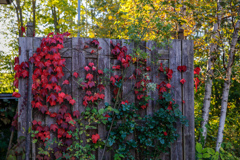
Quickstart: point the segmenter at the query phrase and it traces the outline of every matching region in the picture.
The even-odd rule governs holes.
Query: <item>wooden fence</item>
[[[147,60],[147,65],[156,70],[159,66],[159,63],[163,63],[167,67],[173,70],[173,75],[171,81],[171,85],[175,87],[172,91],[175,96],[174,98],[180,109],[187,118],[189,122],[189,127],[184,127],[179,124],[176,125],[178,134],[180,135],[176,142],[172,144],[169,154],[162,154],[161,159],[183,160],[181,159],[191,160],[195,159],[195,149],[194,126],[194,90],[193,57],[194,56],[193,49],[193,41],[189,40],[173,40],[169,46],[163,47],[159,47],[153,42],[142,42],[140,49],[150,54]],[[73,80],[72,73],[75,72],[79,73],[80,79],[82,76],[85,80],[85,73],[84,68],[90,61],[98,65],[98,68],[102,69],[106,68],[108,69],[117,62],[111,56],[110,39],[103,39],[99,38],[98,40],[102,49],[98,51],[98,54],[91,54],[83,50],[85,42],[89,42],[93,39],[81,38],[66,38],[64,41],[64,47],[61,51],[61,56],[66,59],[66,66],[63,70],[65,75],[59,83],[60,86],[65,79],[69,80],[70,84],[68,85],[62,85],[62,91],[72,96],[76,101],[72,108],[73,111],[78,110],[82,112],[85,108],[82,103],[85,92],[81,90],[77,89],[76,81]],[[36,149],[35,144],[31,144],[30,136],[26,131],[31,125],[32,120],[42,121],[43,124],[49,125],[55,123],[53,118],[39,114],[39,112],[35,112],[31,107],[31,95],[30,93],[26,103],[23,96],[19,99],[18,112],[21,113],[19,118],[18,125],[19,129],[18,136],[26,136],[28,145],[26,145],[27,154],[32,154],[33,160],[36,155]],[[20,63],[28,60],[40,45],[42,38],[24,37],[19,38],[20,56]],[[128,48],[128,54],[132,53],[134,48],[136,47],[134,43],[127,40],[112,40],[114,44],[118,43]],[[21,95],[27,94],[27,88],[31,94],[29,87],[32,84],[27,84],[28,79],[20,79],[19,84],[19,91]],[[104,102],[110,103],[111,99],[111,86],[105,86],[105,101],[99,104],[98,109],[104,107]],[[155,101],[150,101],[148,106],[145,110],[141,110],[141,115],[151,114],[155,111],[154,107]],[[167,78],[163,75],[159,79],[154,73],[150,73],[151,79],[156,83],[160,83]],[[98,125],[98,130],[96,132],[102,137],[106,137],[106,133],[102,127]],[[187,66],[187,72],[178,72],[177,67],[183,65]],[[133,93],[128,96],[128,102],[135,102],[135,94]],[[128,92],[130,83],[125,83],[123,86],[123,92]],[[162,54],[158,60],[158,64],[154,65],[150,62],[156,60],[156,54]],[[156,99],[158,95],[157,91],[155,92],[148,93],[152,98]],[[60,106],[54,106],[49,108],[49,111],[53,112],[58,110]],[[179,82],[183,77],[187,82],[183,85]],[[105,159],[111,159],[111,153],[107,153]],[[151,50],[146,48],[151,48],[155,45],[155,49]],[[30,71],[29,79],[31,79],[32,71]],[[99,150],[97,154],[101,155],[101,150]],[[90,47],[87,51],[91,51]],[[134,71],[134,67],[130,69]],[[99,160],[101,156],[97,156]]]

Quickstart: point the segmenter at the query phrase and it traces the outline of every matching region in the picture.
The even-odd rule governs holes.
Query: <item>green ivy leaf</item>
[[[196,149],[198,153],[202,153],[202,149],[203,151],[202,146],[201,144],[197,142],[196,145]]]
[[[210,158],[212,156],[210,154],[206,153],[204,153],[203,156],[203,158]]]
[[[31,141],[34,143],[38,143],[36,142],[39,140],[35,139]]]

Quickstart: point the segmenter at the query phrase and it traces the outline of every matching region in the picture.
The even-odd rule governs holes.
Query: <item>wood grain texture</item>
[[[173,70],[173,74],[170,83],[172,86],[172,90],[170,91],[174,94],[173,99],[174,97],[175,101],[179,106],[180,111],[182,111],[182,84],[180,83],[181,77],[181,71],[180,73],[177,69],[177,67],[181,65],[181,40],[173,40],[169,47],[169,68]],[[179,136],[175,142],[171,145],[171,159],[174,160],[181,160],[183,159],[182,138],[182,126],[179,121],[179,123],[176,124],[177,132],[179,135]]]
[[[129,77],[133,74],[135,70],[135,66],[131,64],[127,69],[125,74],[126,79],[123,83],[122,90],[123,88],[123,94],[122,92],[123,100],[123,101],[127,101],[126,100],[131,104],[131,103],[135,103],[135,99],[136,99],[134,91],[134,86],[136,82],[137,81],[133,79],[129,79]],[[126,54],[127,55],[133,54],[134,42],[129,40],[122,40],[122,47],[125,46],[126,46],[128,50]],[[129,134],[126,138],[128,141],[133,139],[134,140],[135,135],[133,134]],[[135,150],[130,150],[131,156],[132,154],[135,158],[135,154],[136,156]]]
[[[27,79],[19,78],[19,92],[21,96],[18,100],[18,112],[19,116],[18,121],[18,137],[22,136],[26,136],[26,132],[23,130],[26,130],[26,115],[27,117],[26,103],[26,101],[24,105],[24,97],[27,97]],[[23,62],[27,61],[27,38],[24,38],[20,37],[19,40],[19,46],[21,50],[21,55],[19,57],[19,64],[21,64]]]
[[[38,121],[43,121],[43,123],[45,123],[44,120],[44,118],[42,114],[39,114],[39,110],[35,108],[33,109],[32,110],[32,119]],[[41,43],[42,38],[35,38],[37,37],[33,38],[33,54],[36,53],[37,48],[39,48]],[[34,160],[36,159],[37,151],[37,146],[39,146],[35,143],[32,143],[32,159]],[[33,68],[34,70],[34,65]]]
[[[155,71],[156,70],[152,70],[154,69],[154,64],[152,62],[152,58],[151,60],[152,56],[152,51],[151,51],[153,47],[153,41],[149,41],[147,42],[146,43],[146,47],[150,49],[145,50],[147,51],[146,52],[148,55],[147,61],[146,65],[150,67],[151,68],[151,72],[150,70],[149,75],[150,79],[152,79],[152,76]],[[151,99],[150,99],[148,103],[148,107],[146,109],[147,115],[153,115],[153,106],[152,102],[153,103]],[[153,93],[153,91],[151,91],[146,94],[151,97],[152,97]]]
[[[26,141],[26,158],[27,160],[31,158],[31,154],[30,156],[31,150],[31,135],[32,117],[32,108],[31,104],[32,100],[32,91],[31,87],[28,87],[27,105],[27,109],[26,126],[27,130]],[[31,38],[27,38],[27,49],[28,53],[27,58],[28,60],[33,54],[33,43],[32,45],[33,39]],[[28,82],[28,86],[32,86],[33,82],[32,78],[33,70],[33,64],[31,63],[29,63],[29,73]]]
[[[98,39],[100,47],[102,47],[102,49],[98,51],[98,69],[104,70],[106,67],[106,69],[110,69],[110,56],[109,56],[111,52],[110,51],[110,39]],[[106,103],[110,104],[111,100],[110,85],[106,85],[104,91],[103,91],[105,96],[104,101],[100,101],[98,106],[98,110],[104,108],[105,108],[105,103]],[[101,136],[99,137],[103,140],[106,140],[107,130],[106,131],[106,126],[102,124],[99,124],[98,127],[98,134]],[[104,154],[103,160],[104,159],[111,159],[111,153],[106,150]],[[103,153],[103,149],[98,148],[98,159],[100,160],[101,158]],[[98,80],[98,84],[101,84],[101,77],[99,76]],[[102,75],[104,76],[107,78],[110,78],[110,75],[106,76],[107,75]]]
[[[85,106],[83,106],[83,98],[85,95],[85,91],[81,88],[77,78],[76,78],[72,76],[74,72],[80,73],[79,74],[79,78],[81,78],[84,80],[85,80],[86,74],[84,67],[86,66],[85,51],[83,50],[84,46],[86,40],[83,38],[72,38],[72,69],[70,77],[72,85],[72,98],[75,99],[76,103],[72,106],[72,111],[78,111],[81,113],[85,111]],[[82,141],[83,139],[83,146],[87,145],[86,144],[86,136],[84,133],[81,138]],[[83,123],[84,123],[84,121],[80,122]],[[79,117],[82,118],[82,117],[83,116]],[[77,127],[79,127],[78,125]]]
[[[188,127],[184,126],[183,130],[184,146],[184,159],[187,160],[191,160],[195,158],[195,140],[194,127],[195,129],[194,122],[194,74],[193,70],[194,66],[193,61],[194,63],[193,57],[194,59],[193,42],[193,41],[186,40],[182,40],[182,65],[188,66],[187,67],[187,71],[183,73],[183,77],[186,81],[186,82],[183,86],[183,99],[185,102],[183,105],[183,114],[188,120],[189,125]]]

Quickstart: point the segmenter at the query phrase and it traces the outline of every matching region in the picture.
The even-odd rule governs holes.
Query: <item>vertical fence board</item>
[[[72,106],[72,110],[74,111],[78,111],[81,113],[85,111],[85,106],[83,106],[83,97],[85,96],[85,92],[81,87],[80,89],[80,85],[78,81],[74,76],[73,78],[73,73],[76,72],[79,74],[79,78],[83,78],[85,81],[86,74],[84,68],[86,66],[85,51],[83,50],[84,46],[85,40],[84,38],[72,38],[72,69],[71,73],[72,87],[72,95],[73,99],[77,102]],[[85,147],[86,143],[86,136],[84,133],[81,138],[82,141],[83,139],[83,144]],[[80,123],[84,123],[83,121]],[[80,116],[81,118],[83,117],[81,116]],[[79,127],[78,125],[77,127]]]
[[[28,94],[27,99],[27,105],[26,110],[27,108],[26,123],[26,129],[27,133],[26,138],[26,159],[32,158],[30,157],[31,143],[31,132],[32,114],[32,108],[31,104],[32,98],[32,91],[31,87],[26,87],[28,88],[27,90]],[[29,37],[27,39],[27,49],[28,53],[27,57],[28,61],[31,56],[32,58],[33,52],[33,39]],[[33,64],[29,62],[29,76],[27,82],[28,80],[28,86],[32,86],[33,80],[32,81],[33,68]]]
[[[137,80],[132,79],[132,80],[128,78],[133,74],[133,73],[135,69],[135,66],[131,64],[127,69],[125,77],[127,78],[125,79],[127,80],[123,81],[123,91],[122,95],[123,97],[123,101],[127,101],[126,100],[130,103],[135,103],[135,94],[133,90],[134,90],[134,85],[136,81]],[[134,43],[132,41],[128,40],[122,40],[122,46],[126,46],[128,50],[126,54],[127,55],[133,54]],[[126,139],[129,140],[133,139],[134,140],[135,135],[133,134],[131,134],[127,136]],[[135,150],[131,150],[130,152],[135,158]]]
[[[195,159],[195,142],[194,127],[195,129],[194,122],[194,74],[193,70],[194,66],[193,62],[194,62],[193,58],[194,56],[193,45],[193,41],[183,40],[182,41],[182,65],[188,66],[187,67],[187,71],[183,73],[183,77],[186,81],[186,82],[183,86],[183,99],[185,102],[183,105],[183,115],[188,119],[189,125],[188,127],[184,127],[183,133],[184,135],[184,159],[189,160]]]
[[[104,70],[106,67],[106,69],[110,69],[110,40],[108,39],[98,39],[99,43],[102,48],[98,53],[98,69]],[[109,103],[110,105],[111,97],[110,91],[110,87],[108,84],[106,87],[105,85],[104,94],[105,96],[104,101],[100,101],[98,106],[98,110],[105,107],[105,103]],[[106,140],[106,135],[107,131],[105,125],[101,124],[99,124],[98,127],[98,134],[99,134],[101,139],[104,140]],[[103,153],[103,149],[98,148],[98,160],[101,160]],[[111,159],[111,154],[105,150],[104,157],[103,159]],[[109,78],[110,78],[110,76],[106,77]],[[101,83],[100,81],[97,83]]]
[[[86,74],[84,68],[86,66],[85,53],[83,50],[85,39],[83,38],[72,38],[72,70],[71,74],[72,84],[72,97],[74,98],[76,102],[73,106],[73,111],[79,110],[80,112],[80,113],[84,111],[85,109],[86,108],[82,105],[83,101],[83,97],[85,96],[85,91],[81,89],[79,89],[80,87],[80,85],[76,78],[72,76],[74,72],[77,72],[79,74],[79,78],[83,78],[85,81]]]
[[[177,69],[177,67],[181,65],[181,40],[173,40],[169,47],[169,68],[173,70],[173,76],[172,74],[171,84],[173,87],[171,91],[174,95],[175,102],[179,105],[179,108],[182,112],[182,86],[180,82],[181,78],[181,74]],[[177,132],[179,135],[179,136],[175,142],[171,145],[171,159],[174,160],[181,160],[183,159],[182,140],[182,125],[179,123],[177,123],[176,126]]]
[[[43,118],[44,118],[42,114],[39,114],[39,110],[35,108],[33,109],[32,110],[32,119],[38,121],[43,121],[44,124]],[[39,48],[41,43],[42,38],[33,38],[33,43],[32,41],[33,45],[33,54],[36,53],[37,48]],[[37,153],[37,149],[38,145],[36,143],[32,143],[32,159],[35,160],[36,158]],[[33,65],[33,69],[34,71],[34,67]]]
[[[27,115],[26,104],[26,102],[24,102],[27,97],[27,79],[19,78],[19,92],[21,96],[18,100],[18,112],[19,116],[18,121],[18,137],[22,136],[26,136],[26,132],[23,130],[26,130],[26,119],[25,119]],[[19,40],[20,42],[19,46],[21,50],[21,55],[19,55],[19,64],[21,64],[23,62],[27,61],[27,38],[21,38],[20,36]]]
[[[152,57],[151,52],[153,46],[153,42],[152,41],[148,41],[147,43],[146,41],[146,46],[148,49],[147,48],[146,53],[148,54],[147,63],[147,67],[148,65],[151,69],[151,72],[150,70],[149,75],[149,76],[151,80],[154,73],[156,71],[152,69],[154,69],[154,65],[152,61]],[[153,111],[152,100],[150,99],[148,103],[148,107],[146,109],[147,115],[153,115]],[[146,94],[151,97],[153,96],[153,91],[149,92]]]

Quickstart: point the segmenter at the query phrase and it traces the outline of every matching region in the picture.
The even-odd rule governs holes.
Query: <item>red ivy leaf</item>
[[[46,105],[41,105],[43,106],[40,106],[39,110],[42,112],[43,115],[48,109]]]
[[[91,62],[88,64],[90,67],[94,66],[94,64],[95,63]]]
[[[96,40],[92,40],[94,41],[90,42],[98,46],[99,44],[100,43]]]
[[[48,80],[51,81],[53,83],[57,83],[58,81],[57,77],[55,75],[51,75],[50,79]]]
[[[48,96],[47,101],[47,102],[51,101],[55,101],[57,98],[57,94],[56,93],[52,93]]]
[[[86,87],[87,88],[88,88],[88,84],[84,82],[83,83],[82,81],[81,86],[83,89],[84,91]]]
[[[112,70],[113,69],[119,70],[120,69],[120,65],[116,65],[118,66],[112,66]]]
[[[144,95],[137,95],[137,99],[140,100],[143,96]]]
[[[183,84],[187,81],[185,79],[181,79],[180,82],[181,83]]]
[[[101,91],[100,92],[105,89],[104,85],[100,84],[99,84],[97,88]]]
[[[80,112],[78,110],[73,112],[73,116],[77,117],[77,119],[80,115]]]
[[[198,74],[198,76],[201,70],[199,67],[196,67],[194,70],[194,74]]]
[[[67,133],[66,138],[71,138],[72,136]]]
[[[97,143],[98,139],[100,139],[100,138],[99,134],[94,134],[96,135],[92,135],[92,141],[93,143]]]
[[[165,71],[163,69],[162,63],[160,63],[159,71],[161,72]]]
[[[25,33],[25,27],[22,26],[21,29],[22,33]]]
[[[104,99],[105,97],[105,95],[104,94],[100,94],[99,97],[100,99]]]
[[[96,69],[95,65],[94,67],[93,65],[92,70],[95,71]]]
[[[107,121],[110,116],[107,114],[103,117],[107,117],[106,118]]]
[[[88,102],[87,101],[83,101],[83,105],[86,107],[88,104]]]
[[[172,69],[168,69],[167,75],[168,79],[171,79],[172,78],[173,70]]]
[[[151,71],[151,67],[149,65],[147,68],[146,66],[146,71]]]
[[[61,126],[63,129],[67,129],[68,128],[68,124],[64,122],[62,124],[61,122]]]
[[[61,91],[61,87],[58,85],[57,84],[54,88],[54,89],[56,92],[60,92]]]
[[[69,81],[68,80],[64,80],[65,81],[61,84],[65,85],[63,84],[69,84]]]
[[[86,66],[83,68],[87,71],[89,71],[91,69],[87,66]]]
[[[72,99],[68,102],[72,105],[73,105],[77,102],[73,99]]]
[[[65,132],[66,131],[62,128],[59,128],[58,131],[58,138],[61,138]]]
[[[160,88],[159,92],[163,92],[162,93],[167,91],[165,87],[160,87]]]
[[[121,104],[124,105],[129,103],[127,99],[126,101],[122,101]]]
[[[37,125],[37,121],[35,120],[33,120],[32,123],[33,125]]]
[[[167,88],[171,88],[171,84],[169,82],[166,86]]]
[[[64,75],[63,71],[59,71],[61,72],[57,72],[57,76],[60,80]]]
[[[88,45],[84,45],[84,49],[86,49],[90,47]]]
[[[53,113],[52,114],[51,112],[50,117],[54,118],[58,115],[57,114],[56,112]]]
[[[77,72],[74,72],[73,75],[76,79],[79,75]]]
[[[18,87],[18,79],[15,79],[13,83],[13,84],[17,89]]]
[[[177,69],[179,72],[184,72],[188,69],[187,68],[184,64],[183,66],[178,66]]]
[[[64,98],[66,94],[63,92],[59,93],[58,92],[58,96],[62,98]]]
[[[86,94],[90,96],[92,93],[91,91],[86,91]]]
[[[72,99],[71,95],[66,94],[64,98],[69,101]]]
[[[55,124],[51,124],[50,126],[50,130],[54,131],[55,132],[58,128],[59,127]]]
[[[196,92],[197,92],[197,88],[199,84],[200,81],[197,76],[194,80],[195,88],[196,88]]]
[[[89,73],[86,75],[86,79],[90,80],[91,81],[93,79],[93,75]]]
[[[98,70],[98,74],[101,74],[99,75],[103,74],[103,71],[102,70]]]
[[[141,108],[144,109],[146,108],[146,105],[142,105]]]
[[[167,132],[163,132],[165,136],[167,136]]]
[[[116,80],[113,76],[110,78],[110,81],[113,83],[111,84],[115,84]]]
[[[95,86],[95,82],[91,81],[89,81],[88,84],[89,87],[91,88]]]
[[[23,70],[22,73],[23,78],[25,78],[29,76],[29,72],[27,70]]]
[[[91,54],[95,53],[94,49],[93,51],[92,49]]]
[[[13,92],[12,96],[18,98],[22,97],[21,96],[19,93],[15,92]]]

